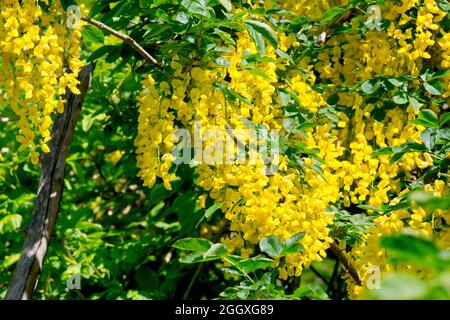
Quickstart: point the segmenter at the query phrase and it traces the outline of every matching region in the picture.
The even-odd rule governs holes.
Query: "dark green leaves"
[[[442,84],[439,79],[447,76],[449,72],[447,71],[449,70],[443,70],[436,72],[434,72],[427,68],[425,68],[421,73],[420,77],[423,81],[423,86],[424,88],[429,94],[434,95],[440,95],[442,94],[444,89]]]
[[[412,123],[426,127],[439,128],[439,121],[437,116],[433,111],[428,109],[424,109],[419,113],[418,118],[419,119],[413,120],[410,122]]]
[[[401,105],[408,103],[408,97],[405,92],[400,91],[395,95],[394,95],[393,99],[394,103]]]
[[[237,100],[245,103],[249,105],[251,105],[251,101],[247,98],[230,88],[226,85],[222,83],[215,83],[215,87],[221,91],[226,99],[228,101],[233,104],[234,104]]]
[[[205,220],[209,220],[217,210],[218,210],[222,207],[223,203],[224,202],[218,202],[213,205],[206,210],[204,215],[203,216],[199,221],[196,226],[198,227],[202,221],[203,222]]]
[[[333,207],[332,210],[334,214],[333,218],[334,222],[332,229],[332,236],[338,239],[346,241],[349,245],[353,245],[362,241],[363,239],[363,235],[369,231],[369,227],[373,225],[372,221],[374,218],[374,216],[368,216],[364,214],[351,214],[347,211]],[[375,207],[361,205],[360,208],[367,210],[379,211],[382,210]]]
[[[371,115],[376,121],[381,122],[385,119],[386,113],[386,111],[382,108],[375,107],[371,112]]]
[[[232,5],[230,0],[219,0],[219,2],[227,11],[231,11],[232,9]]]
[[[82,34],[85,39],[94,43],[103,43],[104,41],[104,35],[102,31],[94,26],[88,25],[89,26],[85,26],[82,30]]]
[[[303,246],[301,244],[297,243],[304,237],[305,233],[301,232],[289,238],[282,242],[275,236],[269,236],[265,237],[261,240],[259,245],[262,252],[266,253],[270,256],[276,258],[280,258],[289,254],[295,253],[303,250]]]
[[[244,20],[244,24],[250,36],[254,41],[259,54],[262,56],[265,56],[265,40],[275,48],[277,48],[278,44],[277,36],[271,27],[265,23],[260,21],[254,20]]]
[[[283,250],[282,245],[279,239],[275,236],[267,236],[269,237],[265,237],[261,240],[259,245],[262,252],[266,253],[270,256],[275,257],[279,257],[281,256],[282,248]]]
[[[206,0],[182,0],[181,4],[187,11],[193,15],[197,15],[205,17],[209,17],[209,12],[208,12]]]
[[[441,82],[437,80],[435,80],[433,81],[428,83],[428,82],[423,83],[423,85],[426,91],[432,95],[441,95],[443,92],[443,86]]]
[[[396,235],[382,237],[380,241],[381,246],[391,252],[391,256],[390,260],[396,264],[406,264],[425,267],[435,270],[440,270],[449,268],[450,264],[450,256],[447,254],[441,254],[441,252],[432,241],[427,239],[408,234],[398,234]]]
[[[197,252],[205,252],[211,247],[213,243],[208,240],[200,238],[186,238],[177,241],[171,246],[180,250],[185,250]]]
[[[379,86],[379,82],[376,80],[367,80],[363,82],[361,86],[361,89],[364,93],[368,95],[372,94],[377,90]]]
[[[282,245],[282,253],[281,251],[282,256],[289,254],[298,252],[304,249],[303,248],[303,247],[299,242],[305,235],[304,231],[299,233],[285,240]]]
[[[269,267],[274,264],[275,260],[274,260],[263,255],[258,255],[248,259],[244,259],[239,256],[230,256],[226,258],[231,262],[235,268],[233,272],[237,274],[243,275],[242,272],[247,274],[255,271],[259,269],[263,269]],[[231,271],[228,267],[226,271]]]
[[[180,258],[180,262],[185,263],[191,263],[204,262],[208,261],[217,260],[226,256],[227,254],[227,248],[223,244],[217,243],[215,244],[208,240],[199,238],[187,238],[176,241],[172,246],[180,250],[192,251],[193,252],[184,257]]]
[[[401,159],[404,154],[412,152],[422,152],[427,150],[425,146],[421,144],[413,142],[408,142],[400,146],[388,147],[376,150],[370,154],[374,157],[386,155],[393,154],[393,155],[390,162],[391,164]]]

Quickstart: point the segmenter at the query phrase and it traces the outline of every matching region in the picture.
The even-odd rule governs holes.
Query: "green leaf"
[[[443,127],[446,123],[450,121],[450,113],[446,113],[442,118],[439,123],[440,127]]]
[[[90,128],[91,128],[93,124],[95,119],[94,118],[89,116],[85,116],[82,120],[82,129],[84,132],[88,132]]]
[[[437,197],[433,195],[433,193],[426,192],[420,191],[414,191],[409,194],[408,199],[415,202],[420,206],[427,209],[432,210],[440,209],[442,210],[446,210],[450,209],[450,197],[448,196]]]
[[[389,164],[391,165],[393,164],[402,158],[406,152],[401,152],[394,154],[390,160]]]
[[[275,48],[277,48],[278,44],[278,40],[276,35],[272,28],[265,23],[260,21],[254,20],[245,20],[244,23],[247,26],[251,26],[256,32],[260,34]]]
[[[215,61],[216,64],[223,67],[229,67],[231,64],[231,62],[222,57],[217,57]]]
[[[208,219],[210,219],[215,212],[221,208],[224,202],[222,201],[217,203],[216,203],[212,206],[206,210],[205,214],[205,218]]]
[[[121,46],[109,45],[104,45],[106,46],[102,46],[96,50],[91,54],[87,60],[89,61],[93,61],[105,55],[110,53],[111,52],[119,51]]]
[[[377,212],[383,212],[383,210],[379,208],[372,205],[358,205],[358,208],[360,208],[364,210],[371,210]]]
[[[197,15],[202,16],[207,18],[209,17],[209,13],[207,9],[207,5],[205,0],[182,0],[181,4],[188,12],[194,15]]]
[[[245,24],[246,28],[250,36],[253,40],[254,41],[258,52],[260,56],[265,56],[265,44],[264,37],[259,33],[250,25]]]
[[[444,89],[443,86],[441,82],[437,80],[429,82],[424,82],[423,85],[426,91],[432,95],[440,95],[442,94]]]
[[[427,287],[424,282],[411,275],[403,273],[391,273],[386,276],[382,281],[378,290],[367,290],[367,294],[370,299],[393,300],[402,300],[425,299],[425,295],[427,291]]]
[[[215,243],[205,252],[203,256],[205,262],[206,261],[215,260],[225,256],[227,255],[227,247],[224,245],[220,243]]]
[[[281,256],[286,256],[284,255],[295,253],[300,251],[303,250],[303,247],[299,242],[305,235],[304,231],[299,233],[285,240],[282,245],[282,249]]]
[[[232,9],[233,8],[230,0],[219,0],[219,2],[229,13]]]
[[[383,148],[373,151],[371,155],[373,157],[381,156],[386,155],[388,155],[393,153],[401,149],[395,149],[395,147],[385,147],[387,148]]]
[[[419,125],[426,127],[439,128],[439,121],[437,116],[433,111],[428,109],[424,109],[419,113],[418,118],[418,119],[410,121],[410,122],[414,124]]]
[[[262,252],[266,253],[270,256],[275,257],[281,257],[282,250],[283,248],[281,243],[279,239],[275,236],[267,236],[269,237],[265,237],[260,241],[259,245]]]
[[[219,89],[223,94],[227,100],[233,104],[237,100],[239,100],[249,105],[251,105],[251,101],[247,98],[230,88],[226,85],[221,83],[215,83],[215,87]]]
[[[320,22],[321,24],[325,24],[333,20],[342,14],[346,11],[345,6],[335,6],[324,12],[322,16],[323,18]]]
[[[104,36],[103,32],[99,29],[93,26],[89,25],[86,25],[82,30],[82,34],[85,39],[94,43],[103,43],[104,41]]]
[[[5,217],[1,219],[0,220],[0,234],[3,232],[14,231],[19,229],[22,223],[23,219],[21,215],[17,214],[10,214]]]
[[[437,116],[433,111],[428,109],[425,109],[421,111],[419,115],[419,119],[426,121],[432,124],[433,124],[434,127],[438,128],[439,126],[439,121]]]
[[[388,78],[388,82],[395,86],[396,87],[401,87],[404,83],[401,81],[397,79],[393,78],[389,79]]]
[[[1,266],[2,268],[6,269],[13,265],[14,264],[18,261],[21,255],[20,253],[16,253],[9,256],[4,257],[4,259]]]
[[[446,266],[446,258],[440,258],[440,251],[431,240],[409,234],[403,233],[381,237],[380,243],[382,247],[390,251],[391,261],[396,264],[412,264],[418,266],[422,266],[434,269],[439,269]]]
[[[181,239],[175,242],[172,246],[173,247],[180,250],[185,250],[197,252],[201,253],[205,253],[212,247],[213,243],[210,241],[206,239],[198,238],[184,238],[186,239]]]
[[[420,108],[420,104],[418,100],[416,98],[412,97],[408,97],[410,105],[412,106],[414,111],[417,112],[419,112]]]
[[[233,38],[230,35],[230,34],[217,28],[214,29],[214,34],[218,35],[225,43],[230,45],[235,46],[235,42]]]
[[[203,253],[199,252],[194,252],[190,254],[180,258],[179,260],[181,263],[185,263],[189,264],[194,263],[203,262]]]
[[[384,109],[380,108],[374,108],[371,112],[372,117],[378,122],[382,122],[384,119],[386,115],[386,111]]]
[[[420,135],[422,141],[426,148],[429,150],[433,149],[435,145],[436,131],[435,129],[431,128],[426,128],[428,129],[423,130]]]
[[[367,80],[362,83],[361,88],[364,93],[369,95],[373,93],[377,90],[379,86],[379,82],[376,80]]]
[[[333,94],[328,98],[326,102],[327,102],[327,104],[331,106],[335,106],[339,101],[339,97],[338,94],[335,93]]]
[[[438,71],[433,74],[432,79],[435,79],[444,78],[450,75],[450,69],[443,69]]]
[[[435,254],[439,252],[439,249],[434,245],[432,241],[415,236],[407,234],[396,234],[382,237],[380,241],[382,247],[390,250],[394,252],[398,252],[404,254],[410,254],[414,256],[424,256],[430,254]]]
[[[233,262],[234,265],[243,271],[248,274],[257,270],[266,268],[271,266],[271,265],[276,261],[263,255],[257,255],[257,256],[247,259],[243,259],[242,257],[238,256],[230,256],[226,259],[228,259]]]
[[[450,13],[450,2],[449,4],[447,0],[440,0],[439,3],[440,8],[448,13],[449,11]]]
[[[186,239],[181,239],[175,242],[172,247],[182,250],[193,251],[193,252],[184,257],[180,258],[180,262],[185,263],[193,263],[210,261],[217,260],[227,255],[227,250],[226,246],[220,243],[216,243],[214,244],[210,241],[205,239],[199,238],[184,238]]]
[[[401,93],[397,93],[393,98],[393,101],[397,104],[402,105],[408,103],[408,98],[404,92],[399,92]]]
[[[217,203],[216,203],[210,207],[206,210],[204,215],[203,216],[199,221],[196,226],[198,229],[198,227],[205,219],[208,220],[210,219],[215,212],[221,208],[224,202],[222,201]]]
[[[276,52],[278,56],[287,60],[293,65],[295,65],[295,61],[293,59],[289,54],[284,51],[280,49],[277,49]]]

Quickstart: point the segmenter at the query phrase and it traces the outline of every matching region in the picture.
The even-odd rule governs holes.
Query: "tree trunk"
[[[88,91],[94,68],[92,63],[81,69],[79,76],[81,95],[75,95],[68,91],[65,97],[66,101],[64,112],[56,116],[53,126],[51,139],[49,145],[51,153],[43,154],[41,160],[42,168],[38,190],[30,224],[27,229],[22,253],[14,271],[5,299],[10,300],[30,300],[36,285],[48,247],[49,240],[54,230],[57,215],[60,210],[64,181],[66,159],[86,92]]]

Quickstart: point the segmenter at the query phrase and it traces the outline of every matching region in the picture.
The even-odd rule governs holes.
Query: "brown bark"
[[[85,95],[89,87],[95,65],[91,64],[82,68],[78,77],[80,82],[79,87],[81,94],[75,95],[68,91],[65,97],[66,101],[64,112],[56,116],[53,126],[51,139],[49,145],[51,152],[41,156],[41,175],[31,221],[27,229],[22,253],[14,271],[5,299],[10,300],[27,300],[31,298],[41,271],[51,235],[53,233],[62,197],[66,160],[79,115],[81,110]]]

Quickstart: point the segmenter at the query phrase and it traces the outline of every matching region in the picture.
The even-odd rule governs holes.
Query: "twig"
[[[330,286],[330,282],[326,279],[326,277],[321,274],[312,266],[310,266],[311,271],[318,277],[328,286]]]
[[[327,292],[330,296],[331,295],[336,292],[335,291],[333,287],[334,284],[337,276],[338,274],[339,264],[339,260],[336,260],[333,271],[332,276],[331,276],[329,284],[327,288]]]
[[[119,32],[115,30],[101,22],[91,18],[85,16],[81,19],[95,26],[101,30],[127,42],[131,46],[140,54],[142,55],[147,62],[161,69],[162,67],[155,58],[148,53],[144,48],[137,43],[134,39],[127,35]]]
[[[198,265],[194,274],[191,279],[187,288],[183,295],[183,300],[187,300],[189,296],[193,286],[201,271],[204,265],[204,263],[203,262]]]
[[[106,185],[106,189],[109,189],[109,185],[110,187],[112,184],[112,188],[111,191],[114,196],[118,196],[118,195],[114,187],[114,186],[104,174],[101,166],[96,160],[94,156],[91,157],[91,158],[98,172],[103,181]]]
[[[351,276],[356,283],[357,285],[361,286],[362,284],[357,271],[348,259],[335,243],[331,243],[330,245],[330,249],[336,257],[343,265],[346,270]]]
[[[47,251],[50,239],[55,227],[56,220],[60,207],[64,183],[64,178],[67,156],[85,95],[88,90],[92,76],[94,63],[82,68],[79,76],[80,86],[79,84],[80,95],[75,95],[69,91],[66,95],[64,113],[57,115],[53,123],[52,136],[49,146],[52,152],[43,154],[41,161],[42,167],[38,190],[30,224],[28,227],[21,256],[16,266],[6,294],[5,300],[27,300],[31,298],[39,277]]]

